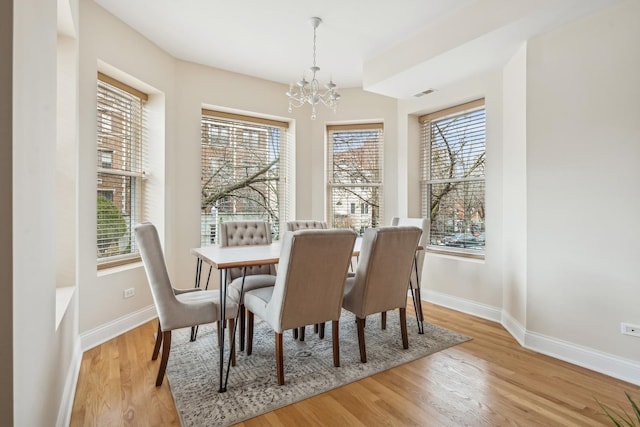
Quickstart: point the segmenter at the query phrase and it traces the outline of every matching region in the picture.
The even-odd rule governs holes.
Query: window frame
[[[483,98],[424,115],[419,117],[421,135],[420,140],[420,181],[421,215],[429,221],[428,233],[426,250],[430,252],[479,259],[484,259],[486,251],[486,239],[482,244],[482,250],[471,247],[460,247],[432,244],[431,209],[431,189],[433,185],[451,183],[482,183],[484,200],[482,204],[482,234],[486,234],[486,220],[485,216],[486,196],[486,172],[484,168],[486,161],[486,110],[485,99]],[[480,110],[484,110],[484,136],[482,157],[483,171],[482,176],[472,176],[465,178],[454,177],[449,179],[432,179],[430,175],[431,153],[431,123],[438,121],[464,116]],[[466,230],[461,234],[467,234]]]
[[[250,115],[231,113],[203,108],[201,112],[201,167],[200,193],[205,194],[204,179],[205,169],[215,170],[220,159],[215,156],[215,150],[229,150],[229,157],[235,166],[229,167],[229,172],[235,174],[242,169],[243,162],[248,160],[242,152],[247,150],[262,154],[261,145],[267,143],[264,153],[266,162],[274,147],[278,149],[278,162],[263,174],[273,173],[274,167],[278,173],[275,193],[260,202],[270,206],[266,201],[273,197],[277,200],[277,225],[271,221],[272,215],[267,207],[264,213],[243,212],[225,212],[232,204],[235,211],[237,203],[247,207],[257,207],[256,201],[239,194],[229,194],[220,199],[221,203],[204,206],[204,199],[201,199],[200,239],[202,245],[216,243],[218,238],[217,225],[224,216],[231,217],[236,216],[249,219],[266,215],[271,228],[273,240],[278,240],[290,215],[290,206],[295,196],[292,192],[291,182],[294,158],[292,136],[289,130],[289,122],[275,119],[268,119]],[[270,163],[258,164],[247,162],[244,167],[249,168],[257,166],[266,166]],[[217,135],[213,135],[208,129],[218,128]],[[233,191],[251,188],[251,184]],[[214,152],[205,156],[205,151]],[[271,139],[277,134],[277,140]]]
[[[126,230],[121,238],[127,236],[129,244],[129,252],[99,257],[101,243],[96,240],[97,249],[97,271],[128,264],[139,262],[141,258],[136,244],[133,229],[136,223],[143,221],[144,215],[144,181],[145,143],[147,132],[144,119],[145,113],[145,105],[149,98],[148,94],[141,91],[102,73],[97,72],[97,91],[109,91],[120,97],[129,99],[134,108],[139,109],[134,120],[128,120],[125,126],[129,126],[132,131],[128,140],[125,132],[114,132],[113,115],[107,113],[107,107],[114,112],[118,112],[117,108],[112,105],[108,106],[100,100],[100,95],[97,100],[96,149],[97,156],[96,175],[96,198],[98,199],[101,191],[109,191],[115,194],[116,188],[100,188],[100,186],[109,184],[104,182],[105,175],[122,179],[122,184],[117,185],[125,189],[122,203],[129,208],[130,219],[125,221]],[[123,140],[121,147],[122,157],[128,159],[138,159],[135,163],[130,160],[131,166],[120,168],[115,165],[116,149],[100,143],[103,138],[116,138],[122,135]],[[101,154],[108,151],[112,153],[111,164],[108,168],[101,161]],[[115,202],[111,201],[118,209],[122,214],[122,209]],[[98,238],[98,223],[96,223],[96,239]],[[103,130],[101,124],[105,124]]]
[[[346,211],[348,215],[358,215],[358,208],[363,202],[372,207],[365,214],[359,213],[360,217],[372,215],[369,227],[377,227],[383,224],[384,216],[384,126],[383,122],[372,121],[365,123],[326,125],[327,146],[326,173],[327,180],[326,207],[327,222],[330,227],[341,227],[345,225],[337,223],[335,216],[337,212],[336,206],[344,206]],[[341,132],[355,133],[364,132],[379,131],[375,141],[376,142],[375,165],[379,168],[374,170],[377,175],[377,181],[363,183],[343,183],[334,182],[333,178],[335,157],[333,134]],[[340,199],[334,204],[334,190],[347,189],[357,189],[359,188],[369,188],[377,193],[378,201],[377,218],[374,218],[375,207],[371,203],[360,198],[355,203],[349,199],[345,207]],[[346,225],[362,235],[366,227],[360,218],[359,225]]]

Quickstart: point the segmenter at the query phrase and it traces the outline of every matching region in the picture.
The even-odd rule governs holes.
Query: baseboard
[[[457,297],[434,291],[428,290],[423,288],[421,291],[421,296],[423,300],[432,303],[459,311],[492,321],[500,323],[502,317],[500,309],[495,307],[469,300]]]
[[[521,346],[525,347],[525,342],[526,330],[522,324],[515,319],[507,312],[503,310],[501,323],[504,328],[512,335]]]
[[[95,328],[80,335],[81,344],[81,348],[83,352],[88,350],[118,336],[147,322],[157,317],[157,315],[154,304],[117,319],[99,327]]]
[[[499,323],[511,334],[521,346],[533,351],[625,381],[640,386],[640,362],[626,359],[555,338],[529,331],[507,313],[497,308],[461,298],[433,291],[422,289],[422,300]]]
[[[525,339],[525,347],[529,349],[594,371],[640,386],[640,362],[623,358],[552,337],[533,332],[526,332]]]
[[[80,344],[80,340],[76,340],[73,351],[71,365],[68,371],[59,408],[56,426],[59,427],[65,427],[69,426],[72,413],[74,398],[81,365],[83,352]]]

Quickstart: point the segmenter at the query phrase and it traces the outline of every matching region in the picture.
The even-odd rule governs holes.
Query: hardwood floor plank
[[[395,426],[399,425],[436,426],[466,425],[483,426],[611,426],[610,421],[604,416],[595,399],[615,408],[629,408],[624,391],[640,400],[640,387],[522,348],[500,324],[437,306],[424,303],[425,320],[469,336],[472,340],[404,365],[238,424],[245,427],[261,426],[274,427],[298,425],[313,426]],[[152,321],[86,352],[83,356],[72,413],[71,426],[180,426],[168,380],[160,387],[154,387],[159,361],[150,361],[158,323]],[[417,326],[408,318],[408,328]],[[414,309],[409,305],[406,312],[411,313]]]

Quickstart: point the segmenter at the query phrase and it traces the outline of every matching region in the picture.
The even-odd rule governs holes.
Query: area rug
[[[173,332],[171,352],[167,369],[167,375],[178,413],[184,427],[228,426],[313,396],[428,355],[468,340],[469,338],[435,325],[424,323],[424,335],[418,335],[415,318],[407,316],[409,343],[409,350],[402,350],[397,311],[388,313],[386,330],[380,329],[380,316],[369,316],[365,331],[367,355],[367,364],[360,363],[355,318],[351,313],[343,311],[340,323],[340,345],[341,367],[333,367],[331,329],[331,324],[327,323],[325,338],[321,341],[311,326],[307,327],[304,343],[294,340],[289,330],[284,337],[284,360],[285,386],[279,386],[276,379],[274,333],[267,325],[256,317],[252,355],[248,356],[243,352],[237,352],[237,365],[231,368],[226,393],[218,393],[218,353],[216,333],[213,325],[201,326],[196,342],[189,342],[189,329],[178,330]]]

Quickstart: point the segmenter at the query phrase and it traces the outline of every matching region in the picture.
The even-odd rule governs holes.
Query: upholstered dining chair
[[[424,250],[416,251],[415,258],[415,263],[412,269],[410,279],[410,286],[415,295],[412,296],[415,298],[414,304],[421,299],[422,272],[424,264],[425,254]],[[419,245],[425,248],[427,245],[429,221],[425,218],[392,217],[391,226],[415,226],[420,228],[422,232],[419,242]],[[417,311],[419,318],[418,320],[423,321],[423,314],[420,309]],[[385,313],[383,313],[383,322],[384,324]]]
[[[298,220],[294,221],[288,221],[286,224],[286,231],[294,231],[308,229],[327,229],[327,224],[325,221],[309,220]]]
[[[325,221],[309,220],[298,220],[294,221],[288,221],[286,224],[286,231],[293,231],[309,229],[327,229],[327,224]],[[305,333],[306,327],[302,326],[299,328],[293,330],[294,339],[300,339],[300,341],[304,341],[305,337]],[[314,324],[314,332],[319,334],[319,338],[324,338],[324,323],[320,324]]]
[[[162,346],[162,355],[155,386],[162,384],[169,356],[171,345],[171,331],[177,329],[215,322],[219,322],[221,309],[218,292],[195,289],[189,290],[180,290],[173,288],[168,274],[162,249],[156,228],[152,223],[146,222],[135,226],[134,231],[158,316],[158,331],[152,356],[152,360],[156,360]],[[229,321],[229,337],[233,335],[233,320],[237,311],[237,304],[227,299],[226,304],[226,317]],[[219,332],[218,339],[223,339]],[[232,353],[232,364],[235,357]],[[218,331],[222,330],[218,323]]]
[[[330,230],[301,230],[294,232],[284,232],[275,286],[247,291],[244,300],[248,312],[247,323],[247,344],[246,353],[250,356],[252,349],[253,327],[254,314],[264,320],[275,332],[275,350],[276,368],[278,384],[284,385],[283,331],[310,324],[332,321],[333,362],[336,367],[340,366],[339,344],[339,324],[345,280],[356,237],[356,233],[351,230],[339,229]]]
[[[266,221],[230,221],[219,224],[220,247],[230,246],[265,245],[272,243],[272,239],[270,227]],[[232,268],[226,273],[227,287],[227,293],[232,300],[240,305],[239,331],[238,336],[240,352],[245,349],[245,336],[246,314],[241,291],[243,272],[243,268]],[[258,266],[247,267],[244,284],[244,291],[273,286],[275,282],[275,265],[262,265]]]
[[[406,308],[409,279],[421,231],[418,227],[408,226],[387,226],[389,227],[371,228],[365,230],[360,251],[360,256],[355,275],[347,278],[343,302],[343,308],[355,314],[356,318],[360,356],[362,362],[366,364],[366,352],[364,328],[366,317],[371,314],[384,312],[398,308],[399,312],[403,348],[408,349],[408,342],[406,320]]]

